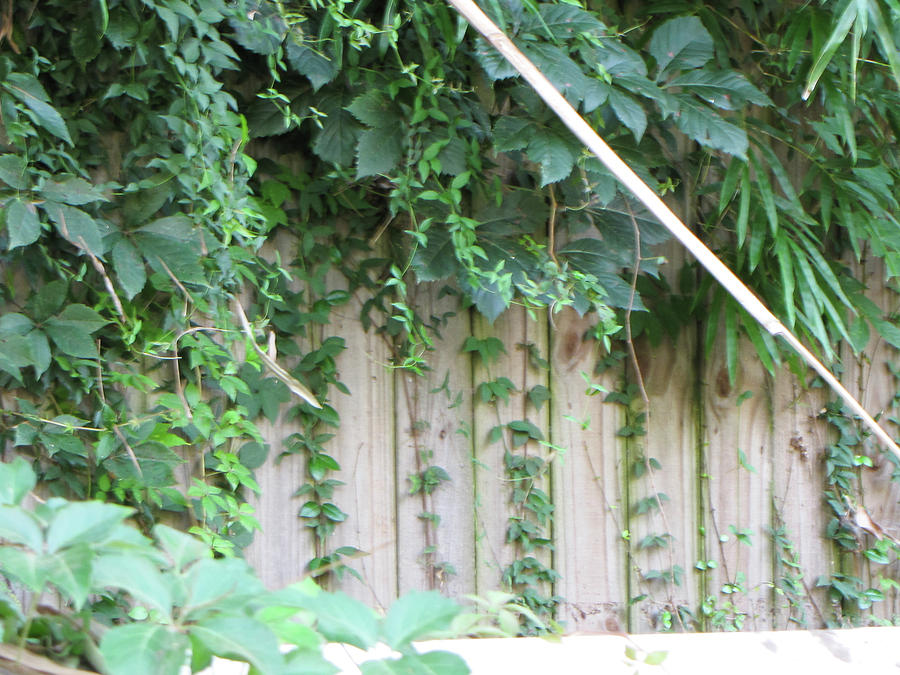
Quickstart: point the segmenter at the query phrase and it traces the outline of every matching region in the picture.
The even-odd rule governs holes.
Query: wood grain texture
[[[341,416],[341,425],[328,445],[341,468],[335,477],[347,483],[335,489],[334,502],[349,515],[347,520],[339,525],[331,541],[335,547],[346,545],[356,546],[366,553],[349,564],[362,575],[362,583],[346,575],[341,590],[375,607],[388,607],[397,595],[397,528],[396,495],[397,490],[394,373],[389,367],[391,355],[389,346],[374,330],[364,331],[358,319],[363,298],[355,294],[347,304],[332,311],[331,322],[325,329],[325,336],[342,336],[347,347],[336,359],[338,378],[350,389],[350,396],[339,396],[335,404]],[[343,280],[334,278],[330,287],[339,289]]]
[[[823,496],[825,481],[825,449],[829,435],[828,429],[817,417],[826,400],[824,391],[801,388],[787,367],[780,367],[770,384],[773,418],[771,457],[772,466],[773,528],[782,528],[796,553],[788,557],[792,565],[784,564],[776,554],[773,577],[777,583],[784,576],[803,575],[798,583],[805,587],[805,598],[800,598],[798,606],[792,606],[785,596],[776,593],[773,603],[774,625],[775,629],[824,627],[828,606],[827,594],[814,585],[820,575],[829,575],[835,570],[831,543],[826,539],[825,528],[830,519]]]
[[[750,630],[765,630],[772,627],[771,603],[772,549],[768,528],[771,522],[770,464],[771,429],[770,408],[766,390],[767,373],[758,358],[752,344],[745,340],[739,343],[739,360],[734,382],[729,378],[726,350],[722,341],[717,341],[703,362],[702,387],[704,439],[701,445],[705,470],[703,504],[706,559],[716,561],[716,567],[698,575],[705,581],[704,595],[713,598],[716,606],[726,611],[725,622],[741,621]],[[707,629],[715,628],[707,618]]]
[[[622,376],[620,367],[595,376],[593,372],[597,356],[597,343],[585,339],[585,331],[591,326],[593,316],[580,317],[570,308],[555,315],[551,328],[551,383],[550,420],[551,442],[566,451],[553,465],[553,496],[555,507],[555,565],[561,576],[556,592],[565,599],[560,610],[560,618],[570,630],[621,632],[625,626],[626,587],[622,582],[627,568],[622,533],[624,526],[624,504],[622,500],[623,448],[616,432],[624,425],[624,408],[614,403],[603,403],[604,395],[586,396],[588,384],[582,377],[583,372],[593,382],[612,392],[619,386]]]
[[[477,338],[495,337],[502,342],[506,351],[495,362],[485,365],[478,356],[473,356],[473,383],[475,387],[480,383],[504,377],[512,381],[517,389],[509,394],[509,402],[488,403],[476,402],[474,406],[472,433],[474,441],[476,462],[475,479],[476,502],[475,515],[476,539],[476,590],[481,594],[500,587],[503,570],[519,556],[515,546],[506,543],[509,518],[517,512],[511,501],[513,486],[510,482],[504,464],[504,448],[510,447],[508,430],[504,431],[504,441],[489,443],[489,433],[496,425],[505,425],[512,421],[528,419],[544,431],[547,427],[547,406],[537,412],[527,400],[527,393],[533,386],[549,384],[547,371],[536,369],[529,363],[528,352],[519,345],[533,345],[543,358],[547,357],[548,336],[545,314],[542,321],[531,321],[522,307],[512,307],[492,325],[479,316],[475,317],[473,333]],[[547,454],[544,448],[530,442],[515,452]],[[549,551],[540,553],[539,558],[545,565],[551,565]],[[540,485],[546,491],[550,490],[547,485]]]
[[[440,339],[435,343],[435,350],[425,355],[430,369],[423,377],[399,370],[396,375],[397,479],[397,544],[399,589],[401,593],[413,590],[438,589],[449,595],[458,597],[475,591],[474,487],[471,439],[459,431],[472,426],[471,392],[472,388],[471,356],[462,352],[463,341],[470,333],[470,316],[468,310],[459,310],[457,297],[449,296],[439,299],[440,284],[431,284],[414,289],[413,303],[422,317],[447,317],[439,326]],[[411,494],[409,476],[421,473],[430,466],[443,468],[451,479],[441,484],[430,494]],[[420,517],[423,512],[438,514],[440,521],[436,524]],[[436,550],[432,556],[423,552],[428,545]]]

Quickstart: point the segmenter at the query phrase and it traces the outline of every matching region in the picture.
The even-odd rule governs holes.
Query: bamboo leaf
[[[813,63],[808,76],[806,86],[802,95],[803,100],[807,100],[830,62],[848,34],[858,15],[857,0],[851,0],[842,12],[825,44]]]

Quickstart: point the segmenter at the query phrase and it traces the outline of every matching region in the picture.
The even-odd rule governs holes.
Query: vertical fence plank
[[[504,449],[509,443],[510,432],[503,430],[503,441],[489,443],[489,434],[494,427],[516,420],[530,419],[539,429],[546,429],[546,406],[538,413],[528,402],[527,393],[537,384],[548,385],[547,372],[531,367],[528,351],[519,345],[533,345],[542,358],[547,358],[547,327],[545,322],[530,320],[524,308],[514,307],[504,313],[491,327],[480,315],[474,319],[474,336],[481,339],[493,336],[502,342],[506,351],[492,364],[485,366],[479,357],[474,356],[473,386],[507,376],[517,389],[509,393],[509,403],[486,404],[476,400],[474,405],[473,430],[476,464],[475,480],[476,488],[476,589],[481,594],[500,587],[503,570],[518,556],[515,546],[506,543],[509,518],[517,512],[511,502],[512,486],[504,464]],[[546,566],[551,564],[549,550],[537,556]],[[524,451],[547,453],[530,441]],[[546,485],[538,486],[547,491]]]
[[[398,503],[397,539],[399,592],[436,588],[451,596],[460,596],[475,592],[474,491],[471,437],[459,432],[471,428],[471,358],[460,349],[470,330],[470,312],[458,309],[458,297],[449,295],[439,300],[440,284],[429,284],[415,289],[413,301],[419,314],[424,317],[440,317],[453,313],[439,327],[440,337],[436,339],[434,351],[426,354],[430,369],[424,377],[401,371],[395,376],[396,392],[398,467],[397,499]],[[430,467],[440,467],[449,475],[449,480],[436,486],[432,493],[410,494],[410,476],[421,473]],[[430,521],[420,516],[425,511],[439,516],[439,522]],[[434,547],[434,554],[423,553],[426,546]]]
[[[659,630],[671,612],[672,627],[691,629],[676,616],[676,609],[682,606],[694,612],[699,602],[698,582],[692,571],[700,549],[697,516],[698,503],[697,420],[694,402],[696,337],[694,326],[689,326],[680,333],[677,343],[667,340],[652,348],[643,338],[637,343],[638,359],[650,405],[645,436],[632,437],[628,452],[629,528],[634,567],[631,596],[648,595],[632,612],[630,629],[640,632]],[[634,470],[639,463],[643,468],[637,477]],[[658,462],[659,470],[652,467],[651,460]],[[654,544],[650,537],[662,537]]]
[[[310,531],[302,526],[297,514],[301,502],[292,495],[305,480],[304,462],[300,456],[292,455],[279,458],[282,448],[282,442],[294,429],[280,421],[274,424],[262,419],[256,422],[260,432],[271,448],[266,462],[255,470],[256,479],[261,488],[261,494],[252,496],[248,500],[255,508],[262,530],[256,534],[252,543],[245,551],[245,556],[268,588],[280,588],[300,580],[306,575],[308,562],[315,556],[315,547]]]
[[[620,440],[615,434],[624,423],[623,407],[612,403],[604,403],[602,392],[590,397],[585,393],[589,385],[580,374],[585,373],[591,382],[613,392],[623,378],[620,367],[597,376],[593,374],[597,353],[596,343],[584,339],[584,333],[591,325],[591,316],[580,317],[570,308],[557,313],[550,330],[552,343],[550,420],[551,442],[565,450],[564,455],[555,461],[553,474],[556,535],[556,568],[561,576],[556,592],[564,599],[559,616],[569,630],[622,632],[625,625],[626,586],[625,581],[626,564],[621,536],[625,524],[621,488],[622,474]]]
[[[325,334],[344,337],[346,349],[336,358],[338,377],[350,390],[350,396],[339,398],[335,405],[341,416],[341,424],[329,445],[342,470],[335,476],[346,483],[335,490],[334,501],[349,517],[337,529],[331,540],[334,546],[353,545],[367,553],[350,564],[362,575],[363,584],[356,583],[352,577],[346,576],[342,587],[347,593],[377,607],[388,607],[397,594],[397,558],[396,481],[393,371],[387,367],[391,357],[388,345],[374,330],[364,331],[359,321],[362,298],[353,295],[348,304],[334,310]],[[338,287],[341,282],[331,278],[332,287]]]
[[[898,380],[887,366],[897,362],[897,351],[874,333],[861,355],[845,354],[843,380],[848,388],[866,409],[876,416],[881,415],[879,422],[897,438],[897,408],[894,400],[898,389]],[[864,451],[872,461],[872,468],[861,467],[859,505],[874,523],[882,528],[888,537],[900,538],[900,483],[891,479],[896,469],[892,456],[874,443],[869,442]],[[884,591],[885,601],[874,604],[873,613],[889,621],[900,612],[900,595],[894,587],[882,588],[879,577],[897,578],[897,565],[886,566],[858,556],[861,569],[859,575],[866,587]],[[883,262],[875,260],[852,265],[854,276],[868,287],[866,295],[887,317],[897,310],[896,295],[885,283]],[[862,530],[858,535],[861,547],[868,548],[876,545],[877,537]]]
[[[771,629],[771,537],[769,533],[771,500],[768,487],[771,480],[769,458],[771,421],[769,403],[765,388],[767,375],[752,344],[746,339],[739,344],[740,357],[733,384],[729,376],[725,345],[719,339],[704,360],[702,377],[705,483],[703,508],[707,559],[699,564],[707,570],[699,573],[705,578],[705,597],[713,597],[716,608],[725,614],[713,613],[705,619],[707,629],[725,629],[730,626],[759,630]],[[715,567],[709,567],[709,561],[715,561]]]
[[[802,389],[786,366],[776,370],[776,377],[770,382],[773,414],[772,444],[770,453],[772,465],[773,530],[781,535],[786,546],[774,543],[774,582],[784,592],[775,594],[773,610],[775,628],[822,628],[828,609],[826,592],[814,586],[818,577],[833,572],[833,550],[825,535],[825,529],[829,519],[823,497],[825,481],[825,451],[828,435],[825,425],[815,418],[825,402],[825,393],[820,389],[814,390]]]

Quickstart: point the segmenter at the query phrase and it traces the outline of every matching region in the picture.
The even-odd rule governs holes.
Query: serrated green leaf
[[[82,178],[69,176],[59,181],[47,180],[39,190],[42,196],[51,201],[77,206],[99,201],[108,201],[100,189]]]
[[[153,623],[138,623],[113,627],[104,633],[100,646],[100,651],[104,659],[107,672],[111,675],[178,675],[186,662],[189,644],[188,637],[171,627]]]
[[[27,164],[24,158],[17,155],[9,154],[4,154],[0,156],[0,181],[2,181],[15,190],[22,190],[28,188],[28,182],[26,176],[26,170]]]
[[[49,98],[41,85],[33,75],[21,73],[9,73],[3,85],[11,94],[23,102],[33,114],[36,123],[67,143],[73,145],[72,141],[65,123],[59,112],[48,103]]]
[[[423,638],[434,632],[448,629],[453,619],[462,610],[458,604],[435,591],[411,592],[401,597],[392,604],[384,621],[383,634],[388,645],[397,650],[402,650],[408,647],[411,641]]]
[[[334,79],[338,72],[338,65],[336,61],[317,51],[290,38],[286,43],[285,55],[290,66],[299,73],[308,78],[315,92],[323,86]]]
[[[91,584],[92,566],[94,553],[86,543],[80,543],[42,558],[40,562],[45,571],[47,580],[54,584],[63,594],[71,600],[76,611],[80,611],[92,589]],[[48,530],[48,550],[50,550],[50,534]],[[78,504],[74,502],[66,505]]]
[[[129,455],[123,451],[105,461],[103,466],[119,477],[136,479],[150,487],[163,487],[175,484],[174,469],[185,461],[177,454],[163,444],[154,441],[138,444],[133,450],[141,470],[141,474],[137,471],[133,461]]]
[[[746,159],[749,142],[745,130],[727,121],[713,110],[679,95],[680,109],[675,118],[676,125],[685,134],[702,145],[713,149],[720,150],[739,158]]]
[[[38,239],[41,233],[41,226],[35,206],[30,202],[25,202],[17,198],[9,203],[6,210],[6,224],[9,235],[8,249],[12,250],[17,247],[30,245]]]
[[[352,114],[345,110],[344,106],[351,101],[342,94],[330,94],[323,97],[316,107],[321,112],[327,116],[321,120],[321,128],[314,133],[313,151],[324,161],[348,167],[352,162],[357,146],[357,137],[361,127]]]
[[[209,558],[212,554],[208,546],[192,536],[163,524],[156,524],[153,529],[153,535],[172,561],[176,570],[181,570],[200,560]]]
[[[376,89],[371,89],[356,97],[347,108],[359,121],[373,128],[390,128],[401,121],[394,108],[393,102],[382,92]]]
[[[687,93],[693,94],[720,108],[727,110],[733,110],[747,103],[763,106],[769,106],[773,105],[770,98],[749,82],[743,74],[732,70],[712,70],[706,68],[684,72],[668,83],[665,87],[680,87]]]
[[[403,147],[403,128],[396,125],[391,128],[366,129],[360,134],[357,149],[357,178],[380,174],[389,174],[396,166],[400,159]]]
[[[649,51],[656,61],[658,68],[658,79],[662,80],[669,71],[699,68],[713,58],[713,39],[698,18],[692,15],[669,20],[655,30],[649,44]]]
[[[632,97],[612,87],[609,91],[609,102],[614,112],[618,118],[632,133],[637,141],[640,141],[647,127],[647,119],[646,114],[642,106]]]
[[[550,81],[558,91],[564,95],[571,104],[577,106],[582,99],[582,93],[586,87],[588,81],[580,66],[569,57],[564,49],[550,44],[529,42],[525,47],[524,52]]]
[[[171,580],[161,574],[157,566],[145,556],[130,554],[112,554],[98,556],[93,564],[93,588],[110,588],[126,591],[138,602],[159,610],[166,619],[171,618],[172,602]]]
[[[113,268],[124,292],[125,297],[130,300],[143,289],[146,283],[146,273],[145,264],[134,245],[128,240],[123,238],[116,242],[111,253]]]
[[[563,180],[570,175],[580,152],[580,148],[569,136],[558,134],[548,129],[535,135],[528,144],[527,151],[529,158],[540,164],[541,172],[541,186]]]
[[[55,514],[47,530],[46,541],[47,552],[53,553],[67,546],[98,542],[107,538],[122,521],[131,516],[134,510],[128,507],[96,501],[87,501],[83,502],[67,502]]]
[[[17,505],[34,487],[36,483],[36,475],[28,462],[21,457],[15,457],[11,462],[0,462],[0,505]]]
[[[78,248],[87,250],[96,256],[102,256],[105,252],[101,231],[97,222],[88,214],[82,210],[75,207],[60,204],[53,202],[46,202],[42,207],[56,226],[60,234]]]
[[[240,660],[249,663],[262,673],[279,673],[283,668],[284,661],[274,634],[263,624],[247,617],[233,616],[223,616],[204,620],[192,625],[190,629],[191,636],[201,642],[214,654],[221,657]]]
[[[495,148],[500,152],[505,152],[524,149],[537,132],[538,128],[531,120],[512,116],[503,116],[495,123],[493,131]]]

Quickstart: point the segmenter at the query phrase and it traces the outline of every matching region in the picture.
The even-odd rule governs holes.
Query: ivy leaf
[[[699,18],[692,16],[670,19],[654,32],[649,44],[649,51],[656,61],[659,71],[657,80],[663,80],[670,70],[684,70],[701,67],[713,58],[713,40]]]
[[[34,121],[51,133],[70,145],[73,143],[65,123],[58,111],[49,104],[49,97],[38,80],[32,75],[21,73],[9,73],[3,85],[11,94],[23,102],[32,111]]]
[[[16,190],[23,190],[28,188],[28,182],[26,179],[26,170],[27,164],[24,158],[13,154],[0,155],[0,179],[10,187]]]
[[[632,131],[636,141],[640,141],[647,127],[647,119],[646,114],[642,106],[632,97],[612,87],[609,92],[609,102],[614,112],[621,122]]]
[[[8,205],[6,211],[6,223],[9,234],[8,248],[11,250],[16,247],[29,245],[37,241],[41,232],[41,226],[35,206],[16,197]]]
[[[136,623],[127,625],[113,627],[104,633],[100,646],[100,651],[104,659],[107,672],[111,675],[178,675],[186,661],[189,642],[186,636],[170,627],[154,623]]]
[[[540,163],[541,173],[541,186],[563,180],[570,175],[580,152],[580,145],[568,134],[559,134],[552,130],[548,129],[536,134],[528,144],[527,153],[532,160]]]
[[[242,47],[252,52],[262,55],[273,55],[280,49],[287,28],[273,3],[256,3],[254,11],[249,14],[247,20],[242,17],[229,19],[229,24],[234,31],[234,38]]]
[[[39,522],[31,513],[23,509],[6,505],[0,505],[0,538],[11,544],[22,544],[33,551],[41,552],[43,547],[43,535]],[[18,504],[34,486],[33,482],[22,495],[17,496],[12,494],[0,495],[0,499],[10,499],[6,504]],[[19,489],[25,487],[26,483],[20,483]],[[20,476],[13,476],[14,479],[22,480]],[[9,493],[13,491],[7,489],[2,490]],[[30,467],[26,466],[30,472]]]
[[[130,300],[143,289],[146,283],[146,271],[144,262],[134,245],[126,239],[122,238],[112,247],[112,258],[113,268],[118,278],[126,298]]]
[[[76,303],[67,306],[58,316],[50,318],[46,323],[45,329],[47,334],[63,352],[72,356],[84,358],[94,358],[98,356],[95,344],[90,336],[109,322],[94,310],[82,304]]]
[[[453,619],[459,614],[461,609],[458,604],[435,591],[411,592],[396,600],[390,608],[384,622],[383,633],[388,645],[397,650],[404,650],[412,640],[422,638],[435,631],[448,630]]]
[[[537,410],[540,410],[546,401],[550,400],[551,396],[548,388],[543,385],[535,385],[528,393],[528,398]]]
[[[59,202],[71,205],[82,205],[99,201],[108,201],[99,188],[79,177],[66,177],[59,181],[47,180],[39,190],[40,194],[50,201]]]
[[[183,532],[162,524],[158,524],[153,527],[153,535],[179,571],[197,561],[210,557],[211,553],[209,548],[197,539]]]
[[[314,91],[318,91],[323,86],[334,79],[339,71],[336,61],[313,49],[292,39],[288,39],[286,49],[286,57],[292,68],[309,79]]]
[[[714,149],[723,151],[733,156],[743,159],[747,159],[748,141],[746,132],[742,129],[727,121],[714,111],[683,96],[679,96],[680,109],[675,118],[676,125],[682,132],[702,145]]]
[[[43,591],[46,580],[46,567],[42,563],[46,560],[45,556],[38,557],[35,553],[10,546],[1,546],[0,551],[0,567],[6,575],[12,576],[30,590],[38,593]]]
[[[360,135],[357,147],[357,156],[358,160],[356,178],[379,174],[386,174],[395,168],[401,157],[403,136],[403,126],[395,125],[391,128],[378,128],[364,130]]]

